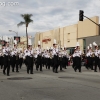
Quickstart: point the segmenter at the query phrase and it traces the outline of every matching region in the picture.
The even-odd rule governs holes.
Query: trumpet
[[[51,60],[53,58],[52,53],[49,53],[50,57]]]
[[[16,55],[16,60],[18,60],[19,56],[19,55],[18,51]]]

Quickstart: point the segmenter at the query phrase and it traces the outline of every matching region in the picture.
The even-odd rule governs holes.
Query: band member
[[[37,63],[37,59],[38,53],[37,55],[37,50],[36,48],[33,52],[34,58],[34,62],[35,66]]]
[[[19,62],[19,55],[17,46],[17,42],[18,41],[14,40],[14,48],[12,49],[11,56],[11,61],[12,71],[13,73],[16,65],[16,72],[19,72],[18,68]]]
[[[46,70],[47,68],[50,69],[50,62],[51,64],[50,53],[48,46],[47,49],[45,56],[46,60],[45,58],[46,62]]]
[[[92,44],[90,44],[87,48],[87,54],[86,55],[87,59],[87,63],[86,68],[89,69],[89,67],[92,71],[93,69],[93,58],[92,54],[93,56],[92,48]]]
[[[42,71],[42,52],[40,42],[39,40],[38,42],[37,54],[38,56],[37,55],[36,67],[37,72],[39,67],[40,65],[40,71]]]
[[[23,54],[22,50],[20,50],[19,57],[19,63],[20,69],[21,69],[23,62],[23,58],[24,54]]]
[[[27,72],[29,75],[29,70],[31,75],[32,73],[33,75],[33,52],[31,39],[28,39],[28,47],[26,51],[25,49],[25,56],[27,64]]]
[[[1,70],[3,67],[3,54],[1,49],[0,51],[0,62]]]
[[[29,51],[28,58],[28,62],[27,73],[28,71],[28,74],[30,69],[30,74],[33,74],[33,54],[32,45],[29,45],[28,53]]]
[[[98,53],[99,61],[98,61],[99,73],[100,71],[100,49],[99,47]]]
[[[58,64],[59,66],[58,60],[59,62],[58,55],[58,51],[56,41],[54,38],[53,50],[53,54],[52,52],[53,56],[53,72],[58,73]]]
[[[74,52],[72,56],[73,63],[72,68],[74,69],[76,66],[76,59],[75,58],[76,54],[75,56],[76,50],[76,48],[74,48]]]
[[[6,74],[5,71],[7,68],[7,76],[9,76],[10,68],[10,51],[9,44],[8,40],[5,44],[5,47],[3,49],[4,59],[4,63],[3,74],[5,75]]]
[[[65,46],[63,50],[63,55],[62,60],[63,68],[67,69],[66,66],[68,66],[68,56]]]
[[[76,47],[75,56],[76,66],[74,67],[75,73],[78,68],[79,72],[81,72],[81,54],[82,54],[80,50],[80,46],[78,41]]]
[[[99,53],[98,46],[94,41],[93,44],[95,48],[94,52],[95,58],[94,56],[95,65],[94,72],[97,72],[97,68],[99,61]]]
[[[93,68],[94,56],[93,49],[92,48],[92,44],[89,45],[90,52],[91,58],[90,56],[91,62],[90,66],[91,70],[95,70]]]
[[[62,64],[62,59],[63,55],[61,50],[59,50],[58,57],[59,57],[59,61],[60,71],[62,71],[63,63]]]

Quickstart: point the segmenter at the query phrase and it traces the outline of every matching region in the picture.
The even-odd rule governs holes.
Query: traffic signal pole
[[[99,26],[99,36],[100,34],[100,25],[95,22],[86,16],[82,15],[91,21],[98,26]]]
[[[100,27],[100,25],[95,22],[86,16],[82,15],[94,23]]]
[[[95,22],[86,16],[84,16],[84,11],[83,10],[79,10],[79,21],[83,21],[84,17],[88,19],[98,26],[99,26],[99,36],[100,34],[100,25]]]

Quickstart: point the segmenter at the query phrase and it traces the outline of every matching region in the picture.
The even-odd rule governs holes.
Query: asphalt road
[[[37,71],[39,72],[37,72],[34,67],[34,74],[27,74],[26,72],[26,68],[27,67],[23,66],[19,73],[14,72],[13,74],[11,71],[10,76],[7,76],[2,74],[2,70],[0,68],[0,100],[100,100],[100,72],[94,72],[90,70],[88,70],[83,67],[82,68],[82,73],[76,72],[75,73],[71,66],[70,66],[66,69],[64,69],[64,71],[57,73],[53,73],[51,68],[50,70],[44,68],[43,66],[43,72]],[[7,79],[9,78],[13,78],[17,80],[15,80]],[[31,79],[25,79],[27,78],[33,78]]]

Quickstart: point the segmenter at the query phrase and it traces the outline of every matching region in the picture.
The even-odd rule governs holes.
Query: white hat
[[[87,46],[88,51],[89,50],[89,46]]]
[[[17,41],[15,40],[14,39],[14,44],[17,45]]]
[[[98,46],[94,41],[93,44],[94,46]]]
[[[88,45],[92,48],[92,44]]]
[[[54,39],[54,44],[56,44],[56,39]]]
[[[38,45],[40,45],[40,41],[38,41]]]
[[[28,45],[32,45],[32,43],[31,39],[28,39]]]
[[[80,46],[78,41],[76,44],[76,46]]]
[[[53,49],[53,47],[50,48]]]

